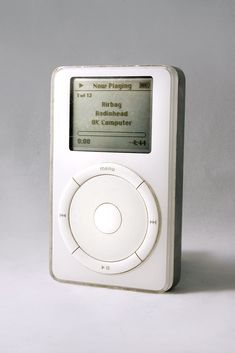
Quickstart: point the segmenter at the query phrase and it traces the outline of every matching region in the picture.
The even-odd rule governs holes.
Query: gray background
[[[235,147],[234,90],[235,56],[234,44],[235,24],[235,2],[227,0],[219,1],[192,1],[188,0],[164,1],[107,1],[54,1],[0,1],[0,88],[1,198],[0,293],[0,352],[13,353],[136,352],[226,352],[235,352],[235,282],[234,269],[235,231],[234,211],[235,199],[234,182],[235,172],[234,153]],[[181,67],[186,74],[187,82],[185,149],[183,245],[183,264],[182,279],[175,291],[162,295],[156,295],[61,284],[54,281],[48,275],[48,192],[50,75],[55,66],[83,64],[170,64]]]

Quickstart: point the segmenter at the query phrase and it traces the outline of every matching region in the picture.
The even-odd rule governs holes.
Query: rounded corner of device
[[[162,293],[163,294],[168,292],[172,289],[173,285],[173,282],[169,283],[170,282],[166,282],[162,288],[158,290],[158,293]]]
[[[61,66],[54,68],[52,72],[52,75],[51,76],[53,81],[54,77],[59,73],[57,72],[61,72],[60,71],[65,69],[65,66]]]
[[[173,291],[176,286],[177,286],[180,281],[180,274],[177,274],[177,276],[175,276],[172,280],[170,284],[169,283],[163,288],[163,292],[168,292]]]
[[[53,266],[54,265],[50,264],[49,269],[49,273],[52,279],[58,282],[62,282],[63,280],[60,278],[59,277],[55,272],[53,268]]]
[[[170,76],[178,76],[176,77],[180,76],[181,78],[181,76],[185,77],[184,74],[183,70],[176,66],[170,65],[161,65],[161,68],[169,73]]]

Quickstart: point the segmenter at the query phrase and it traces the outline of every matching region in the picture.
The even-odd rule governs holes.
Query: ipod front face
[[[184,78],[181,72],[171,67],[159,66],[135,66],[133,67],[62,67],[55,70],[52,80],[51,121],[51,273],[55,279],[76,283],[156,292],[169,290],[179,279],[182,199]]]

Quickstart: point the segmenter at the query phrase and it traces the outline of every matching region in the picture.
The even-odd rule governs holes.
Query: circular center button
[[[95,224],[99,231],[100,231],[107,234],[111,234],[117,231],[120,227],[122,220],[121,214],[118,208],[114,205],[110,203],[104,203],[99,206],[96,209],[94,214],[94,218]]]

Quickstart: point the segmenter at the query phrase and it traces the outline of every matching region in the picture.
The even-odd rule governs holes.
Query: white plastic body
[[[51,118],[51,243],[50,269],[52,276],[57,280],[90,285],[94,285],[146,291],[162,292],[167,290],[173,286],[176,263],[175,258],[175,216],[176,198],[177,126],[179,77],[176,68],[163,66],[151,66],[113,67],[62,67],[55,70],[52,79]],[[58,209],[61,197],[66,186],[73,176],[95,164],[100,163],[115,163],[129,168],[141,177],[153,191],[157,197],[160,209],[161,221],[157,242],[148,257],[138,266],[127,272],[112,275],[95,272],[81,264],[75,257],[70,254],[60,233],[58,221]],[[152,140],[150,153],[122,153],[100,152],[72,151],[69,148],[70,102],[70,79],[76,77],[107,77],[134,77],[151,76],[153,80],[152,107]]]

